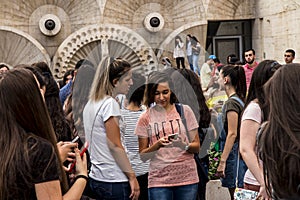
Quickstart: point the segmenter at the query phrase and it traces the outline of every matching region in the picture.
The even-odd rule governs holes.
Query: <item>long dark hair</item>
[[[270,107],[269,121],[260,138],[258,146],[259,148],[259,155],[263,162],[264,176],[267,190],[269,195],[273,194],[275,199],[291,199],[289,198],[299,199],[300,195],[300,175],[299,171],[300,167],[300,100],[300,92],[299,88],[300,82],[300,63],[294,64],[283,65],[264,86],[264,92]]]
[[[76,77],[75,81],[74,81],[71,93],[68,97],[66,101],[64,113],[65,113],[66,119],[72,131],[72,136],[74,137],[78,135],[83,139],[84,136],[83,119],[82,113],[87,102],[88,102],[90,90],[92,83],[96,70],[93,65],[90,65],[90,62],[86,62],[79,68]]]
[[[34,67],[40,71],[43,76],[46,83],[45,101],[47,106],[51,121],[53,127],[57,138],[57,141],[70,141],[71,139],[71,131],[68,125],[63,111],[63,107],[59,98],[59,89],[57,83],[54,79],[51,72],[49,67],[48,66],[45,62],[37,62],[39,63],[34,63],[33,66]]]
[[[191,38],[191,42],[192,46],[196,46],[199,41],[198,40],[195,36],[192,36]]]
[[[173,83],[170,77],[170,75],[164,72],[160,71],[154,71],[149,74],[148,79],[146,86],[144,100],[146,102],[144,102],[146,106],[150,107],[153,102],[154,104],[155,94],[159,83],[163,83],[166,82],[168,83],[171,90],[171,94],[170,101],[171,104],[175,103],[177,100],[175,95],[173,91],[174,91]]]
[[[146,82],[146,78],[140,74],[135,72],[136,73],[132,73],[132,76],[133,84],[130,88],[126,96],[126,99],[127,97],[129,103],[133,102],[136,106],[140,106],[141,102],[142,104],[145,88]]]
[[[48,157],[54,157],[56,152],[60,170],[63,171],[60,160],[56,144],[56,139],[47,110],[33,74],[27,69],[14,69],[7,73],[0,75],[0,108],[1,112],[0,117],[1,130],[0,139],[1,160],[0,165],[0,199],[8,199],[12,198],[13,194],[28,195],[28,191],[24,188],[17,187],[19,182],[23,182],[26,187],[34,188],[33,177],[30,171],[36,170],[31,168],[29,151],[33,151],[37,149],[29,149],[28,142],[35,138],[40,138],[46,140],[52,144],[53,154]],[[66,178],[64,173],[60,173],[60,178],[63,183],[63,191],[66,192]]]
[[[277,69],[281,67],[281,66],[277,61],[273,60],[265,60],[261,62],[260,62],[254,71],[251,80],[249,88],[246,102],[245,107],[246,108],[248,104],[252,101],[257,98],[258,99],[258,103],[260,107],[263,112],[263,117],[264,121],[267,120],[268,112],[269,114],[269,108],[268,110],[269,105],[265,103],[265,95],[263,91],[263,86],[273,75]]]
[[[210,122],[211,118],[210,112],[206,103],[205,97],[204,97],[200,81],[198,75],[192,71],[188,69],[180,69],[176,71],[172,74],[173,83],[174,81],[175,94],[179,102],[183,104],[189,105],[193,111],[195,116],[198,121],[200,128],[205,128],[209,127]],[[186,80],[181,80],[184,79]]]
[[[74,70],[72,69],[68,70],[64,73],[64,74],[63,78],[62,83],[60,86],[60,88],[64,87],[67,83],[68,79],[67,79],[69,75],[71,75],[73,79],[74,74]]]
[[[236,92],[236,93],[243,102],[245,102],[246,94],[246,89],[247,91],[246,85],[246,81],[245,72],[242,66],[238,65],[225,65],[221,70],[222,73],[224,77],[229,76],[230,78],[230,84],[235,88]]]

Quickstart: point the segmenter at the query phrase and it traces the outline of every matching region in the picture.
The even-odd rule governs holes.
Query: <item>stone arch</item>
[[[143,74],[148,74],[150,71],[155,69],[157,62],[156,57],[151,47],[144,38],[128,28],[119,25],[111,24],[97,24],[95,25],[91,25],[78,30],[65,39],[63,43],[59,47],[53,59],[53,73],[56,78],[61,78],[65,70],[74,68],[77,61],[83,58],[87,58],[89,55],[93,54],[100,57],[100,58],[106,55],[120,56],[120,51],[124,51],[128,52],[125,56],[130,63],[135,67],[140,66]],[[99,63],[93,62],[97,65]],[[115,48],[117,49],[110,49]]]
[[[50,66],[51,61],[49,56],[46,50],[38,41],[28,34],[15,28],[11,27],[4,26],[0,26],[0,48],[2,51],[0,55],[0,61],[9,64],[10,66],[14,66],[18,64],[31,64],[35,62],[44,61]]]

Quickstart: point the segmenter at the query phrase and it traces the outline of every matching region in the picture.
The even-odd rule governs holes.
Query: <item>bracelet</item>
[[[74,182],[78,179],[81,178],[86,179],[84,180],[88,181],[88,176],[83,175],[79,175],[75,177]]]

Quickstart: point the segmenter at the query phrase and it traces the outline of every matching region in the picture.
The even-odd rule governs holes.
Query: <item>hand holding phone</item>
[[[178,134],[176,133],[177,134],[172,134],[168,135],[168,139],[169,141],[176,140],[178,138]]]
[[[84,147],[80,153],[81,158],[86,151],[87,151],[89,144],[87,141],[84,143]],[[76,164],[76,160],[73,160],[75,161],[69,164],[67,170],[68,168],[68,172],[72,172],[72,171],[74,168]]]
[[[77,143],[67,142],[62,142],[62,141],[57,143],[57,146],[59,153],[60,158],[62,162],[69,162],[70,153],[72,153],[77,146]]]

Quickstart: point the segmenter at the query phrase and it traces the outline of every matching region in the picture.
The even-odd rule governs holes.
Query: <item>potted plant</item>
[[[215,142],[211,142],[210,149],[208,150],[209,160],[209,165],[208,176],[210,180],[215,180],[220,178],[216,174],[218,166],[220,161],[220,159],[222,152],[219,151],[218,142],[214,143]]]

